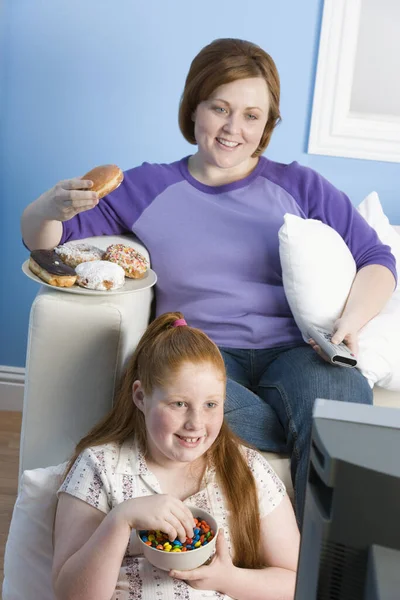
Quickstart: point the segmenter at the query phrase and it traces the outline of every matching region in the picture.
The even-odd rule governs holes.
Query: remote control
[[[308,336],[316,342],[329,358],[332,363],[339,366],[354,367],[357,365],[357,360],[355,356],[347,346],[343,342],[336,345],[331,342],[332,333],[325,329],[314,326],[308,326]]]

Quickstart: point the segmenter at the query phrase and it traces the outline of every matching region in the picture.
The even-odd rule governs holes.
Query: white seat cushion
[[[51,576],[53,555],[52,532],[57,499],[56,492],[60,486],[61,478],[67,463],[56,466],[25,471],[22,476],[20,489],[13,513],[5,552],[4,565],[3,600],[55,600],[52,588],[52,580]]]

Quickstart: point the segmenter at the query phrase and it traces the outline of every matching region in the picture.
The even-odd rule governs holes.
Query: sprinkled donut
[[[106,253],[103,259],[115,263],[121,266],[124,270],[126,277],[137,279],[144,277],[149,267],[149,264],[146,258],[132,247],[121,244],[112,244],[106,249]]]
[[[55,248],[55,252],[59,255],[62,261],[73,268],[82,263],[90,261],[102,260],[104,256],[104,250],[92,245],[85,243],[72,243],[68,242]]]
[[[101,260],[95,260],[82,263],[75,268],[77,279],[76,283],[82,287],[97,290],[112,290],[120,288],[125,284],[125,273],[122,267],[114,263]]]

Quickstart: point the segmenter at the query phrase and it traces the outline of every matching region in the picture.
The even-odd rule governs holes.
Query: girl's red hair
[[[172,327],[175,321],[184,317],[180,312],[162,314],[151,323],[142,337],[127,367],[112,410],[78,443],[65,472],[65,478],[81,452],[87,448],[112,442],[122,443],[129,438],[135,438],[143,451],[147,451],[145,418],[143,414],[135,405],[132,398],[132,388],[134,381],[140,380],[146,394],[150,394],[154,388],[163,386],[179,369],[183,363],[207,363],[213,365],[226,381],[226,373],[223,359],[217,346],[200,330],[188,326]],[[218,479],[224,493],[230,515],[230,530],[234,553],[233,560],[235,565],[245,568],[259,568],[263,567],[260,555],[260,520],[256,484],[249,467],[239,447],[243,443],[224,422],[216,440],[207,453],[208,462],[214,462]]]

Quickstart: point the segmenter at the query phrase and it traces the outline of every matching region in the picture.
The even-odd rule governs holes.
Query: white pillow
[[[355,262],[347,246],[339,234],[331,228],[319,221],[301,218],[294,215],[286,214],[284,223],[279,232],[280,253],[284,290],[295,320],[301,331],[305,334],[310,323],[331,329],[334,322],[340,315],[346,301],[356,270]],[[400,333],[400,290],[393,295],[384,309],[359,332],[359,344],[358,367],[369,381],[371,388],[375,384],[391,390],[400,390],[400,353],[396,350]],[[390,245],[394,254],[398,253],[400,266],[400,237],[390,224],[383,211],[376,193],[372,193],[360,204],[360,212],[372,227],[376,226],[378,235],[383,243]]]
[[[25,471],[22,476],[20,490],[15,504],[5,551],[4,564],[3,600],[25,600],[29,599],[55,600],[52,585],[52,561],[53,557],[52,532],[57,500],[56,493],[61,483],[61,477],[66,467],[67,463],[61,465]]]
[[[322,327],[331,328],[336,319],[340,316],[356,273],[356,266],[352,254],[340,235],[332,228],[318,220],[306,219],[287,213],[284,218],[284,224],[279,231],[279,248],[284,289],[290,307],[296,322],[300,330],[305,333],[309,324],[318,325]]]

